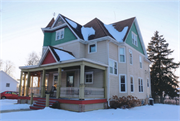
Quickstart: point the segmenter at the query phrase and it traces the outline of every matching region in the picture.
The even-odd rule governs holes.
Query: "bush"
[[[120,97],[119,97],[115,95],[115,97],[114,95],[111,100],[111,98],[109,99],[110,101],[110,107],[115,109],[120,108],[124,108],[122,109],[134,107],[140,105],[141,105],[141,104],[140,100],[136,97],[129,95],[131,96],[124,97],[126,96]]]

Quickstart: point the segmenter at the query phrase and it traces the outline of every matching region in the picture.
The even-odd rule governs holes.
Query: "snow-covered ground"
[[[17,104],[17,100],[3,99],[1,99],[0,102],[0,111],[14,110],[26,109],[30,109],[29,108],[30,105],[26,104]]]
[[[0,115],[0,120],[3,121],[71,121],[69,120],[78,121],[180,121],[180,106],[175,105],[159,104],[155,104],[154,106],[150,106],[146,105],[146,106],[137,107],[130,109],[110,109],[98,110],[80,113],[56,109],[46,108],[42,110],[22,111],[18,112],[2,113]],[[14,104],[2,103],[3,106],[12,107],[16,105],[21,105],[19,104]],[[0,103],[5,101],[0,100]],[[10,102],[9,100],[6,101]]]

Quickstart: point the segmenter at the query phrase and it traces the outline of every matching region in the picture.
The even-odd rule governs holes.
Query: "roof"
[[[17,81],[10,76],[5,72],[1,70],[0,73],[6,76],[6,77],[10,77],[9,78],[17,83],[19,83]],[[0,77],[0,79],[1,79],[1,78]]]
[[[117,40],[118,41],[116,37],[113,36],[105,26],[105,25],[102,21],[97,18],[95,18],[87,23],[83,26],[76,22],[68,18],[61,14],[59,14],[66,23],[70,26],[73,31],[80,39],[84,39],[85,40],[83,37],[83,33],[81,28],[83,27],[87,27],[91,28],[90,27],[94,29],[95,30],[95,34],[93,34],[89,35],[88,40],[91,40],[107,36],[109,36]],[[133,18],[131,18],[121,21],[110,24],[108,25],[112,25],[115,29],[118,32],[122,32],[125,27],[128,27],[127,31],[125,31],[125,36],[123,36],[123,41],[125,41],[125,39],[132,25],[135,18],[134,16]],[[48,27],[52,27],[52,26],[55,21],[53,17],[49,23],[46,28]],[[58,20],[58,17],[57,18]],[[76,26],[73,26],[74,25]]]

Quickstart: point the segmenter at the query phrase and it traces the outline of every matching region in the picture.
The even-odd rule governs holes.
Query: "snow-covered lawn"
[[[1,99],[0,102],[0,111],[14,110],[26,109],[30,109],[29,108],[30,105],[26,104],[17,104],[17,100],[13,99],[15,100],[7,99]]]
[[[180,106],[175,105],[159,104],[155,104],[154,106],[150,106],[146,105],[146,106],[137,107],[130,109],[110,109],[98,110],[80,113],[56,109],[46,108],[42,110],[22,111],[18,112],[2,113],[0,115],[0,120],[3,121],[52,121],[67,121],[71,120],[76,121],[140,121],[180,121]],[[8,105],[7,103],[3,103],[7,106],[13,106],[12,104]],[[1,99],[0,102],[1,104]]]

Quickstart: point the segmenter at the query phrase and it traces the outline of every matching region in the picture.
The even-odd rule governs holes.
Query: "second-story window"
[[[59,40],[64,38],[64,29],[59,29],[61,30],[56,31],[56,40]]]
[[[117,62],[113,60],[110,59],[109,61],[110,73],[113,74],[117,75]]]
[[[125,48],[120,48],[120,62],[125,62]]]
[[[140,68],[142,68],[142,60],[141,56],[139,56]]]
[[[130,62],[130,64],[133,64],[133,59],[132,52],[133,51],[129,50]]]
[[[97,44],[95,42],[94,44],[90,44],[88,48],[89,48],[88,52],[89,51],[88,53],[95,53],[97,50]]]
[[[138,46],[137,37],[137,36],[133,31],[132,33],[132,44],[135,44],[133,45]]]

